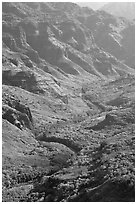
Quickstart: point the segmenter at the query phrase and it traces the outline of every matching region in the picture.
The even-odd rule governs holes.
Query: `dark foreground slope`
[[[3,172],[2,176],[3,188],[3,201],[10,202],[31,201],[58,201],[62,202],[69,201],[80,201],[85,202],[104,201],[134,201],[134,85],[134,70],[130,67],[134,67],[134,51],[133,46],[134,38],[130,38],[130,32],[134,37],[134,31],[130,27],[135,25],[122,19],[117,19],[108,14],[100,12],[95,12],[90,9],[83,8],[71,3],[3,3],[3,22],[2,79],[3,84],[2,89],[2,124]],[[100,44],[103,35],[107,41],[107,36],[113,35],[109,43],[114,45],[110,50]],[[115,30],[115,34],[122,40],[120,46],[115,47],[112,25]],[[124,26],[119,30],[121,24]],[[114,53],[119,53],[117,57]]]

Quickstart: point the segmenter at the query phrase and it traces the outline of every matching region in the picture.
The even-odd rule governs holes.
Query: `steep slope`
[[[26,2],[22,3],[16,2],[4,2],[2,5],[3,16],[2,17],[2,38],[3,42],[2,55],[2,124],[3,172],[3,201],[9,202],[30,201],[42,201],[46,202],[55,201],[63,202],[68,201],[111,201],[111,197],[106,195],[107,190],[111,187],[112,201],[134,201],[134,85],[134,24],[100,11],[96,12],[91,9],[85,8],[81,8],[74,3],[56,2],[45,3],[39,2]],[[119,165],[119,172],[112,174],[115,167],[108,169],[113,164],[107,159],[105,164],[105,157],[109,158],[113,157],[113,153],[116,154],[115,163]],[[117,162],[117,158],[122,144],[123,151],[128,151],[128,156],[120,156],[121,160]],[[114,144],[114,151],[112,154],[108,151]],[[105,166],[107,171],[103,170],[103,161]],[[103,146],[102,140],[108,144]],[[128,164],[124,168],[127,157]],[[121,188],[121,194],[117,194]],[[125,180],[126,171],[128,175]],[[113,144],[110,142],[114,139]],[[122,131],[122,135],[118,134]]]
[[[123,62],[127,65],[134,68],[135,66],[135,54],[134,56],[135,50],[135,22],[133,21],[129,21],[123,18],[119,18],[115,17],[108,13],[102,10],[96,12],[87,8],[83,8],[83,9],[86,14],[84,15],[78,14],[77,18],[89,29],[92,31],[92,34],[97,45],[101,48],[110,53],[118,59]],[[128,42],[129,44],[126,43]]]

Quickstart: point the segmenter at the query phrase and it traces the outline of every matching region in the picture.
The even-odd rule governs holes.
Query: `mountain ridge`
[[[122,17],[124,17],[129,20],[134,20],[135,18],[135,3],[133,2],[122,2],[114,3],[116,2],[112,2],[107,4],[106,4],[101,8],[99,9],[102,10],[103,10],[115,16]]]

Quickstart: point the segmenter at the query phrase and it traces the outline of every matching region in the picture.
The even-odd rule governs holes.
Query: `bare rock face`
[[[114,65],[110,59],[111,58],[119,67],[120,65],[114,57],[104,52],[104,60],[102,57],[104,51],[98,47],[101,47],[122,61],[130,67],[133,67],[132,59],[134,59],[134,23],[123,22],[122,19],[117,19],[108,14],[101,12],[89,12],[85,19],[85,10],[75,5],[71,14],[77,21],[70,20],[69,16],[67,20],[65,16],[63,21],[58,19],[59,15],[58,10],[55,6],[53,13],[47,10],[45,11],[49,13],[50,17],[53,21],[52,22],[48,19],[46,20],[42,12],[41,13],[40,20],[34,20],[35,16],[33,12],[39,12],[36,8],[34,10],[28,4],[22,4],[22,12],[30,12],[33,10],[32,14],[33,17],[29,19],[21,19],[11,26],[10,22],[5,19],[3,23],[3,42],[14,51],[21,51],[31,59],[35,64],[40,64],[41,58],[47,61],[51,64],[60,68],[66,73],[76,75],[80,74],[77,64],[87,72],[100,77],[102,74],[106,76],[117,75],[112,69],[114,69],[120,74]],[[7,16],[7,6],[20,11],[18,4],[3,4],[4,11]],[[55,21],[54,11],[57,16],[58,22]],[[99,69],[100,63],[105,69]],[[97,48],[98,52],[93,52]],[[47,5],[45,4],[45,10]],[[128,35],[129,31],[131,35]],[[66,12],[71,12],[67,10]]]
[[[18,101],[17,101],[12,98],[12,99],[7,102],[6,100],[7,105],[3,105],[3,111],[2,118],[5,119],[14,125],[21,129],[24,127],[25,129],[25,127],[30,129],[31,131],[33,128],[33,121],[31,113],[29,108],[22,104]]]

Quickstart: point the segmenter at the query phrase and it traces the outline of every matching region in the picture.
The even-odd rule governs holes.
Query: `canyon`
[[[135,103],[135,22],[122,18],[116,17],[103,11],[95,11],[87,7],[82,8],[75,3],[57,2],[2,2],[2,9],[2,155],[2,190],[3,202],[126,202],[134,202],[135,197]]]

